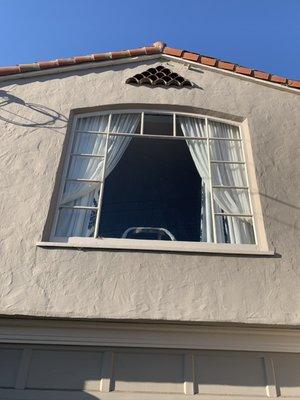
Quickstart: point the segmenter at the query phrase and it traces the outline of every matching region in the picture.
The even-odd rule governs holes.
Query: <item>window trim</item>
[[[205,114],[184,112],[164,109],[149,108],[134,108],[130,109],[124,108],[120,105],[120,108],[85,113],[81,112],[73,115],[69,133],[69,139],[67,144],[66,155],[60,180],[59,190],[56,199],[54,218],[53,217],[49,242],[37,242],[38,246],[52,246],[56,244],[58,247],[109,248],[124,249],[197,252],[243,254],[252,254],[273,255],[275,251],[270,251],[267,242],[260,200],[255,171],[253,157],[250,134],[248,124],[246,119],[242,122],[212,116]],[[95,116],[100,115],[108,115],[110,121],[113,114],[126,113],[141,114],[141,129],[140,133],[133,136],[140,137],[145,136],[150,138],[163,139],[174,139],[176,127],[175,123],[177,115],[181,115],[205,120],[206,131],[208,132],[208,120],[230,124],[239,128],[240,139],[233,139],[241,142],[242,151],[244,162],[232,162],[245,166],[246,180],[249,193],[250,214],[253,221],[253,228],[255,240],[255,244],[240,244],[218,243],[215,228],[215,222],[213,222],[214,238],[214,243],[204,242],[186,242],[180,241],[171,243],[167,241],[162,244],[162,241],[156,240],[124,239],[90,237],[59,237],[55,236],[55,230],[57,225],[59,206],[66,177],[71,156],[71,150],[74,140],[76,123],[78,118]],[[144,115],[146,113],[152,113],[171,115],[173,118],[173,135],[167,136],[142,134]],[[209,135],[204,138],[191,138],[191,140],[207,140],[207,144],[211,139]],[[104,184],[100,187],[99,204],[103,196]],[[209,166],[211,170],[211,163],[218,162],[218,160],[210,161],[210,154],[208,154]],[[97,212],[96,226],[99,221],[101,212]],[[213,221],[216,218],[212,204]],[[177,139],[186,140],[186,138],[177,136]],[[106,148],[108,141],[106,140]]]

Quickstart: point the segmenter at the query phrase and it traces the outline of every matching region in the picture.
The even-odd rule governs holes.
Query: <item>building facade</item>
[[[300,83],[201,55],[167,47],[159,42],[145,48],[10,67],[0,69],[1,200],[0,365],[0,399],[160,399],[225,398],[300,398],[300,360],[299,169]]]

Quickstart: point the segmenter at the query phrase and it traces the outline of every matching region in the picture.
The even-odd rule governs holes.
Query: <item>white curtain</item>
[[[93,233],[96,214],[96,211],[61,208],[57,228],[56,236],[89,236]],[[64,191],[60,205],[75,206],[97,206],[99,197],[100,183],[82,182],[67,182]],[[72,157],[69,165],[67,177],[75,179],[79,178],[93,180],[101,180],[103,175],[104,158],[94,157]],[[106,135],[100,134],[76,133],[72,150],[72,153],[81,153],[99,155],[105,155]],[[104,178],[108,176],[117,165],[125,151],[131,139],[132,138],[121,136],[109,136],[105,175]],[[116,114],[112,116],[110,130],[111,133],[128,133],[132,134],[136,129],[139,122],[139,114]],[[108,115],[80,118],[75,129],[82,132],[90,131],[108,132]]]
[[[196,140],[195,141],[187,140],[187,144],[196,167],[201,177],[204,184],[202,188],[206,193],[201,197],[205,199],[205,204],[202,208],[202,241],[211,242],[213,237],[212,228],[211,197],[209,177],[209,170],[207,152],[207,145],[206,141]],[[251,223],[251,219],[243,217],[229,217],[225,218],[216,216],[215,220],[216,224],[217,238],[218,242],[243,243],[253,243],[253,229]],[[246,190],[224,189],[214,189],[213,193],[215,212],[235,213],[240,214],[245,213],[249,213],[249,198]],[[244,168],[239,164],[221,164],[211,163],[211,177],[213,185],[236,186],[247,186]],[[243,161],[241,143],[237,141],[211,140],[210,157],[213,160],[232,161]],[[185,137],[205,137],[204,121],[198,118],[186,117],[178,117]],[[239,133],[237,127],[221,123],[209,121],[210,137],[233,138],[238,138]]]
[[[213,242],[212,214],[211,207],[211,194],[209,188],[209,172],[207,148],[207,140],[186,140],[187,144],[198,172],[202,180],[202,189],[201,219],[200,223],[201,241],[209,242]],[[205,121],[199,118],[187,117],[179,117],[179,120],[184,136],[189,137],[205,137]]]
[[[251,222],[251,218],[243,217],[227,217],[225,223],[223,217],[216,217],[216,226],[218,241],[224,242],[226,234],[230,243],[254,243],[253,230]],[[214,189],[214,197],[215,211],[220,212],[240,214],[250,214],[250,208],[248,190],[240,189]],[[246,173],[243,165],[240,164],[216,163],[212,167],[212,181],[214,185],[234,186],[236,187],[247,186]],[[236,141],[213,140],[211,147],[211,159],[223,161],[244,161],[241,142]],[[218,122],[209,121],[210,137],[218,137],[230,139],[239,137],[239,132],[238,127]]]

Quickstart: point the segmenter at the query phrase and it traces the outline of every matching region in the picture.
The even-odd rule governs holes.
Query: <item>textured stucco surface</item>
[[[128,77],[150,66],[146,63],[91,70],[0,83],[0,219],[1,270],[0,291],[0,314],[64,317],[177,320],[300,325],[300,294],[299,235],[300,225],[299,154],[300,98],[298,94],[269,87],[207,70],[196,72],[173,62],[168,66],[199,85],[198,90],[134,87],[123,84]],[[197,107],[210,110],[213,115],[227,114],[248,120],[268,242],[276,251],[277,257],[234,256],[116,251],[57,249],[37,248],[35,243],[41,240],[50,204],[66,131],[67,120],[71,109],[99,106],[116,103],[135,103],[168,104]]]

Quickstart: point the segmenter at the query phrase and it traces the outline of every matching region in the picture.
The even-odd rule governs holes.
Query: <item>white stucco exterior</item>
[[[300,99],[298,92],[200,67],[196,71],[175,61],[157,60],[24,78],[0,82],[0,125],[1,145],[0,166],[1,198],[0,216],[1,220],[0,235],[1,251],[0,314],[28,316],[99,319],[150,320],[218,323],[223,322],[270,325],[300,325],[300,259],[299,255],[300,223],[299,153]],[[49,211],[55,184],[59,183],[61,158],[70,112],[119,104],[129,107],[134,105],[174,106],[238,121],[246,120],[250,131],[257,180],[269,249],[276,251],[274,256],[202,254],[113,250],[48,248],[37,247],[35,243],[46,239],[51,217]],[[168,67],[194,82],[199,88],[188,89],[135,87],[125,84],[125,79],[158,63],[168,63]]]

